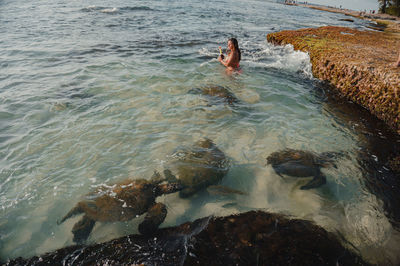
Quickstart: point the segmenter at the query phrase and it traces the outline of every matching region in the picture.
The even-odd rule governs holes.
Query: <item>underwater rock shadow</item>
[[[62,111],[67,110],[76,111],[82,113],[86,112],[89,110],[93,110],[99,107],[103,102],[100,96],[87,92],[85,88],[77,87],[72,89],[58,93],[52,100],[52,111]]]
[[[206,106],[201,108],[197,106],[196,110],[200,110],[207,111],[207,108],[211,108],[215,106],[226,106],[229,110],[231,112],[237,116],[244,117],[251,120],[258,120],[260,116],[255,107],[241,100],[233,93],[231,89],[223,86],[217,85],[213,85],[209,86],[196,87],[191,89],[187,92],[188,94],[199,95],[205,98],[207,102]],[[261,116],[265,118],[265,113]],[[215,111],[209,110],[213,113]]]
[[[400,174],[392,170],[390,166],[390,160],[392,156],[399,153],[400,149],[400,136],[396,134],[383,122],[372,115],[365,109],[353,103],[336,93],[329,90],[329,85],[322,82],[318,82],[316,88],[316,97],[320,99],[323,103],[322,107],[325,114],[331,118],[337,123],[352,130],[357,137],[360,148],[357,155],[357,160],[363,173],[366,188],[383,202],[385,213],[392,225],[398,230],[400,229]]]
[[[193,94],[197,94],[205,96],[209,99],[210,104],[214,104],[223,103],[227,104],[230,106],[234,106],[240,103],[239,99],[236,96],[231,90],[225,87],[217,85],[212,85],[214,86],[206,86],[195,88],[190,89],[187,93]]]

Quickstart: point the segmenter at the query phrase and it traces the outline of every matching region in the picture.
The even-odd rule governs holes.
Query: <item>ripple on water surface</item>
[[[0,22],[6,29],[3,35],[7,42],[0,41],[2,60],[2,74],[0,78],[0,189],[1,214],[0,225],[0,259],[30,256],[73,244],[71,229],[80,218],[70,219],[58,227],[57,221],[86,194],[102,184],[109,185],[128,178],[150,178],[155,170],[162,171],[177,147],[189,146],[202,137],[211,138],[230,160],[232,166],[221,184],[245,192],[245,195],[218,195],[204,191],[189,199],[181,199],[175,194],[159,197],[158,201],[167,205],[168,215],[162,226],[169,226],[209,215],[225,215],[255,209],[264,209],[314,221],[328,230],[338,232],[372,262],[397,264],[398,233],[386,217],[382,199],[372,194],[365,184],[363,167],[359,158],[360,151],[368,149],[368,129],[357,116],[348,119],[340,104],[328,101],[321,85],[313,79],[308,54],[294,51],[291,46],[277,47],[266,43],[265,36],[270,31],[327,25],[347,25],[340,14],[326,14],[317,11],[262,1],[234,2],[159,2],[119,0],[111,5],[97,0],[90,6],[73,1],[68,3],[42,2],[36,6],[18,1],[2,3],[2,8],[10,16],[0,18]],[[327,178],[327,184],[317,189],[299,190],[306,180],[278,176],[266,162],[267,155],[285,148],[301,149],[316,152],[339,151],[346,155],[338,159],[336,167],[322,169]],[[87,242],[93,243],[136,232],[143,216],[127,222],[113,223],[97,223]],[[216,59],[219,46],[225,47],[227,38],[237,36],[242,51],[241,72],[229,76]],[[232,105],[200,93],[188,93],[195,88],[211,87],[216,85],[226,87],[239,101]],[[356,19],[352,27],[363,28],[365,23]]]

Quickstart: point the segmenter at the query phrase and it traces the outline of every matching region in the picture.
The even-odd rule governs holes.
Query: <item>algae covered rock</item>
[[[136,265],[294,265],[369,265],[355,253],[345,247],[346,243],[342,243],[335,235],[308,221],[290,218],[283,215],[263,212],[250,211],[242,214],[216,218],[207,217],[175,227],[160,229],[156,230],[152,236],[140,235],[131,235],[103,243],[85,247],[81,246],[71,246],[41,256],[28,259],[19,258],[6,263],[6,265]]]
[[[312,65],[312,71],[314,76],[321,80],[329,82],[342,95],[353,102],[367,109],[371,113],[382,120],[394,130],[400,133],[400,69],[393,66],[398,56],[398,50],[400,46],[400,33],[390,32],[361,31],[344,27],[326,26],[326,27],[301,29],[299,30],[285,31],[268,34],[267,39],[271,43],[279,45],[292,44],[295,50],[299,50],[309,53]]]

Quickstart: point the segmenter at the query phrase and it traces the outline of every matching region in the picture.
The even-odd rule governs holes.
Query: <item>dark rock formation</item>
[[[323,86],[318,96],[324,101],[323,105],[323,112],[328,114],[329,119],[334,119],[337,123],[345,125],[353,130],[360,144],[360,149],[357,153],[357,160],[364,178],[365,184],[368,190],[379,198],[384,203],[385,214],[389,219],[393,226],[400,230],[400,171],[396,170],[400,164],[400,135],[393,131],[382,121],[373,116],[365,109],[356,104],[350,102],[333,91],[331,88]]]
[[[204,218],[175,227],[156,230],[154,236],[132,235],[104,243],[91,246],[71,246],[41,256],[28,259],[18,258],[6,263],[6,265],[119,265],[221,265],[367,265],[362,259],[344,247],[334,235],[308,221],[288,218],[282,215],[251,211],[247,213],[220,218]]]
[[[382,121],[398,134],[400,133],[400,68],[394,67],[394,63],[398,57],[398,50],[400,46],[400,24],[383,21],[377,21],[378,24],[385,24],[385,32],[360,31],[343,27],[335,27],[331,26],[318,28],[289,31],[268,34],[267,38],[269,42],[280,45],[287,44],[292,44],[296,50],[308,52],[310,56],[314,76],[330,84],[330,88],[341,96],[366,109]],[[400,199],[399,195],[400,187],[399,175],[396,168],[400,163],[400,156],[389,158],[385,151],[399,151],[395,136],[391,138],[393,142],[387,141],[382,146],[382,140],[377,139],[378,144],[370,144],[373,151],[364,150],[360,152],[359,160],[366,178],[366,184],[369,190],[383,200],[387,215],[394,226],[400,228]],[[378,162],[373,158],[380,158]]]
[[[353,22],[355,21],[352,19],[340,19],[340,21]]]
[[[400,173],[400,156],[395,156],[391,158],[390,158],[388,162],[388,165],[391,170],[397,173]]]

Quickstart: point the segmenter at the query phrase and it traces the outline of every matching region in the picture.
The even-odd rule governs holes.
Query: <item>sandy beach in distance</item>
[[[369,11],[365,12],[357,11],[348,9],[331,7],[327,6],[308,4],[293,4],[295,5],[314,9],[324,11],[336,13],[340,13],[345,15],[363,19],[382,20],[388,21],[392,21],[394,23],[390,23],[390,27],[391,27],[400,31],[400,17],[398,17],[387,14],[378,13],[378,11],[375,11],[375,14],[370,13]]]

